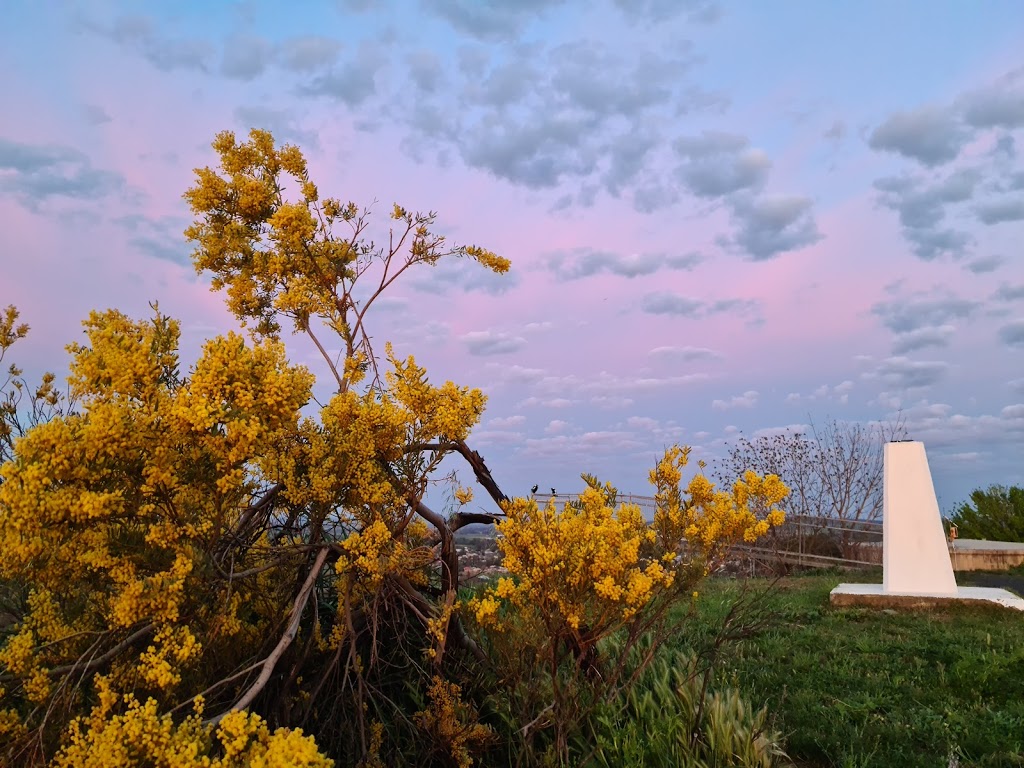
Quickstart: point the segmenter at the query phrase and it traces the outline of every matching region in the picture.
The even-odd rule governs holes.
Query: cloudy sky
[[[15,302],[34,331],[17,356],[31,373],[67,366],[63,345],[80,337],[80,322],[91,308],[116,307],[142,318],[151,300],[183,321],[183,356],[193,361],[204,338],[235,326],[205,277],[194,275],[182,231],[190,220],[180,194],[192,183],[192,168],[214,163],[210,142],[219,130],[265,128],[305,149],[321,193],[375,207],[382,228],[392,203],[439,213],[438,227],[456,241],[483,245],[513,260],[513,272],[499,279],[461,262],[410,275],[373,317],[372,334],[423,361],[434,379],[482,387],[491,400],[473,440],[508,494],[523,494],[532,484],[576,491],[580,471],[594,472],[628,492],[647,493],[646,472],[663,446],[680,441],[711,460],[735,437],[821,420],[886,421],[902,410],[912,438],[925,441],[942,507],[947,510],[979,484],[1024,482],[1024,3],[1017,0],[838,3],[689,0],[347,0],[297,3],[8,0],[0,33],[0,306]],[[293,343],[292,358],[321,371],[313,350]]]

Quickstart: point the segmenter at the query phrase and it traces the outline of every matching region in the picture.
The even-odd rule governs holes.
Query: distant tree
[[[816,450],[814,464],[821,484],[823,505],[820,513],[846,521],[876,521],[881,518],[883,509],[884,443],[907,438],[904,420],[901,415],[896,421],[865,424],[854,422],[840,422],[834,419],[827,420],[820,429],[811,422],[811,434]]]
[[[780,434],[759,436],[751,440],[744,436],[730,447],[726,458],[717,463],[714,475],[717,482],[723,484],[738,476],[734,471],[743,466],[739,471],[749,468],[763,474],[774,474],[781,478],[790,490],[787,506],[790,514],[810,516],[820,514],[823,490],[815,463],[817,451],[814,441],[807,438],[803,433],[788,431]]]
[[[997,541],[1024,542],[1024,488],[1014,486],[1008,487],[993,484],[987,490],[977,489],[971,493],[970,500],[961,504],[952,515],[951,522],[958,527],[958,535],[963,538],[984,539]]]
[[[846,523],[879,520],[883,511],[884,443],[906,438],[905,424],[901,415],[895,421],[864,424],[828,419],[819,426],[811,422],[808,434],[794,431],[751,439],[742,437],[730,447],[727,457],[719,462],[714,475],[720,484],[748,469],[763,474],[776,474],[790,490],[786,511],[794,515],[838,520]],[[845,529],[840,538],[844,547],[850,542],[851,537]]]

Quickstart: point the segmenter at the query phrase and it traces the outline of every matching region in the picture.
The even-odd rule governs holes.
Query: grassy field
[[[771,625],[749,639],[732,644],[720,666],[719,682],[738,686],[756,705],[767,705],[777,728],[785,734],[788,754],[800,766],[1024,766],[1024,614],[995,607],[958,607],[945,610],[899,612],[830,608],[828,592],[841,581],[882,581],[878,574],[819,574],[787,578],[777,582],[764,598]],[[698,602],[696,631],[683,644],[711,632],[741,588],[736,581],[710,580]],[[765,590],[769,582],[751,579],[754,589]],[[978,575],[962,583],[982,583],[985,577]]]

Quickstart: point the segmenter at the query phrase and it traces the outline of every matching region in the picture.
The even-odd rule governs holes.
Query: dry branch
[[[271,653],[258,665],[262,669],[257,679],[249,689],[232,705],[230,709],[207,721],[208,724],[215,725],[229,712],[243,710],[249,706],[266,686],[279,661],[297,634],[301,617],[329,551],[323,548],[318,554],[293,604],[290,621],[284,633]]]

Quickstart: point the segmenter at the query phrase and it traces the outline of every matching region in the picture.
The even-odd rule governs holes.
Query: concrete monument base
[[[830,604],[839,607],[909,608],[932,608],[950,604],[972,605],[985,604],[995,604],[1008,608],[1024,611],[1024,599],[1004,589],[979,587],[958,587],[954,593],[945,592],[939,593],[897,593],[887,592],[881,584],[839,584],[830,594]]]

